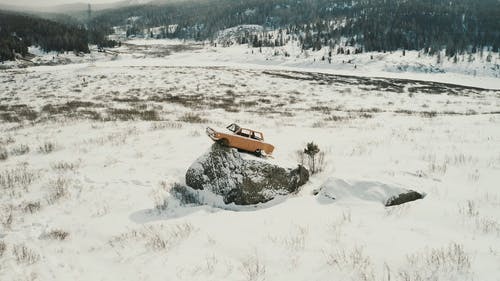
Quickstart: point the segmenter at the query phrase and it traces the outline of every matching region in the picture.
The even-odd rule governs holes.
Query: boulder
[[[424,195],[416,191],[412,190],[407,190],[407,191],[398,195],[393,196],[390,198],[385,202],[385,206],[392,206],[399,205],[416,200],[421,199],[425,196]]]
[[[296,169],[282,167],[251,155],[240,153],[237,149],[225,147],[218,144],[214,143],[208,152],[197,159],[188,169],[185,176],[187,185],[198,190],[207,190],[218,195],[222,196],[226,204],[233,203],[240,205],[248,205],[267,202],[278,195],[287,195],[295,192],[309,180],[309,173],[307,169],[300,165]]]
[[[368,201],[373,201],[381,203],[386,206],[391,206],[398,205],[423,198],[425,194],[403,187],[374,181],[362,181],[341,179],[332,177],[327,179],[318,190],[314,191],[314,194],[318,196],[320,201],[343,200],[350,199]]]

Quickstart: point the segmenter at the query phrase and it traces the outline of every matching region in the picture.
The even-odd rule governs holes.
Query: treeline
[[[225,0],[193,0],[160,5],[143,5],[99,12],[92,22],[106,28],[127,25],[127,35],[141,35],[147,28],[162,26],[174,26],[174,30],[169,30],[155,36],[201,40],[214,39],[219,31],[231,27],[244,24],[259,24],[269,29],[281,29],[286,36],[300,41],[304,49],[319,49],[323,47],[341,44],[355,47],[357,51],[389,51],[398,49],[417,50],[424,50],[430,53],[445,48],[450,56],[464,52],[474,52],[484,47],[497,51],[500,47],[500,2],[496,0],[363,0],[356,1],[346,0],[247,0],[243,1]],[[281,44],[284,40],[260,34],[248,34],[237,41],[262,46]]]
[[[38,46],[45,51],[52,51],[65,52],[63,51],[89,52],[87,32],[83,26],[64,24],[49,20],[28,15],[9,12],[0,11],[0,60],[13,60],[16,53],[25,56],[28,52],[28,47],[34,45]]]

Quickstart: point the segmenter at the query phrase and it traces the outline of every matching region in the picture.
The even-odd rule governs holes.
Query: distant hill
[[[127,26],[127,35],[142,35],[148,28],[164,26],[176,26],[175,31],[162,33],[161,37],[189,38],[197,40],[214,39],[219,31],[232,27],[247,24],[260,25],[267,29],[282,29],[284,34],[299,41],[304,49],[316,49],[326,46],[345,44],[358,47],[358,51],[388,51],[397,49],[424,50],[430,53],[445,48],[449,57],[461,52],[474,52],[484,47],[497,51],[500,47],[500,0],[362,0],[358,1],[344,0],[247,0],[243,1],[225,0],[188,0],[165,3],[150,2],[143,5],[131,6],[97,12],[92,22],[102,27]],[[240,42],[251,42],[258,46],[275,46],[279,42],[274,38],[267,38],[265,34],[253,33],[241,38]]]
[[[89,52],[87,31],[81,26],[64,24],[49,20],[40,18],[25,14],[4,11],[0,11],[0,60],[11,60],[15,58],[15,53],[25,56],[28,51],[28,47],[34,45],[40,46],[44,51],[68,51]]]

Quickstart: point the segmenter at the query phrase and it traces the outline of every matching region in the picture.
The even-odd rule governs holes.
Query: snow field
[[[195,66],[191,61],[180,67],[179,54],[160,60],[123,57],[112,61],[98,60],[94,63],[34,67],[0,72],[2,113],[21,120],[0,122],[0,145],[7,153],[7,158],[0,161],[0,280],[331,280],[497,280],[500,272],[500,196],[498,189],[500,162],[500,107],[498,91],[474,89],[429,83],[328,76],[284,68],[238,65]],[[206,205],[183,205],[170,198],[169,189],[175,182],[183,183],[185,171],[212,143],[204,134],[205,126],[222,127],[233,122],[263,131],[265,139],[276,146],[273,161],[288,166],[297,164],[297,150],[302,150],[307,142],[314,141],[325,154],[325,166],[298,194],[252,207],[220,206],[215,199]],[[388,208],[376,200],[350,196],[333,200],[312,194],[331,177],[350,182],[379,183],[413,189],[428,194],[423,200]],[[157,112],[146,116],[145,111]]]

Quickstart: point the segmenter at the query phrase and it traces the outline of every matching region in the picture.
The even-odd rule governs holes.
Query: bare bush
[[[477,229],[486,234],[487,233],[496,233],[496,235],[500,236],[500,223],[497,221],[491,218],[485,217],[479,217],[475,219],[475,224]]]
[[[60,161],[58,162],[52,163],[51,166],[52,169],[58,171],[73,171],[77,170],[80,166],[80,162],[78,161],[72,162]]]
[[[125,242],[131,241],[143,242],[145,247],[154,250],[168,250],[170,249],[189,237],[194,230],[194,228],[190,223],[186,223],[168,227],[162,225],[150,225],[138,230],[134,230],[112,238],[108,243],[113,247],[120,245],[126,247]]]
[[[297,226],[291,231],[290,231],[289,235],[282,237],[269,236],[269,239],[274,243],[281,244],[285,248],[291,251],[291,252],[295,252],[300,251],[305,249],[306,241],[307,236],[309,231],[307,227]]]
[[[52,142],[46,141],[48,142],[46,142],[39,146],[38,151],[39,152],[44,154],[48,154],[54,151],[56,147],[56,144]]]
[[[36,172],[30,170],[24,165],[11,169],[5,170],[0,172],[0,194],[4,192],[8,194],[12,197],[17,196],[22,191],[27,192],[30,185],[35,181],[38,176]]]
[[[3,207],[0,210],[0,223],[4,228],[9,229],[11,226],[14,218],[13,215],[13,207],[10,205]]]
[[[326,253],[326,260],[327,264],[336,268],[337,270],[342,271],[348,270],[354,272],[357,280],[375,280],[372,263],[370,258],[364,253],[363,248],[359,247],[356,247],[352,249],[347,251],[344,249],[336,250]]]
[[[15,155],[17,156],[22,155],[29,153],[30,149],[28,145],[21,144],[17,146],[13,148],[12,147],[10,154]]]
[[[4,241],[0,241],[0,257],[2,257],[7,248],[6,243]]]
[[[3,147],[0,146],[0,161],[4,161],[7,160],[9,155],[7,150]]]
[[[265,280],[266,268],[265,264],[262,263],[262,262],[256,253],[255,254],[245,257],[241,262],[241,266],[240,271],[244,274],[245,280],[250,281],[260,281]]]
[[[53,180],[49,182],[49,196],[48,194],[47,200],[48,204],[53,204],[60,200],[61,199],[67,197],[69,194],[68,189],[69,183],[70,183],[68,179],[63,177],[59,177],[55,180]]]
[[[424,250],[426,251],[413,254],[407,256],[408,265],[399,271],[399,275],[401,279],[406,281],[421,280],[431,280],[454,279],[455,276],[460,276],[464,277],[470,275],[471,263],[471,259],[467,253],[464,250],[462,245],[457,243],[451,243],[447,247]]]
[[[38,200],[37,202],[29,202],[24,205],[23,210],[25,213],[29,213],[32,214],[39,211],[41,208],[41,204]]]
[[[59,229],[54,229],[43,235],[42,234],[42,238],[46,239],[57,240],[61,241],[66,240],[69,236],[69,232]]]
[[[467,199],[466,204],[462,205],[459,206],[459,213],[463,215],[465,215],[469,217],[477,217],[479,214],[479,212],[475,203],[473,200],[468,200]]]
[[[33,264],[37,262],[40,258],[40,255],[38,254],[34,251],[23,244],[17,244],[13,246],[13,248],[12,252],[17,262],[21,264],[21,263],[26,264]]]

